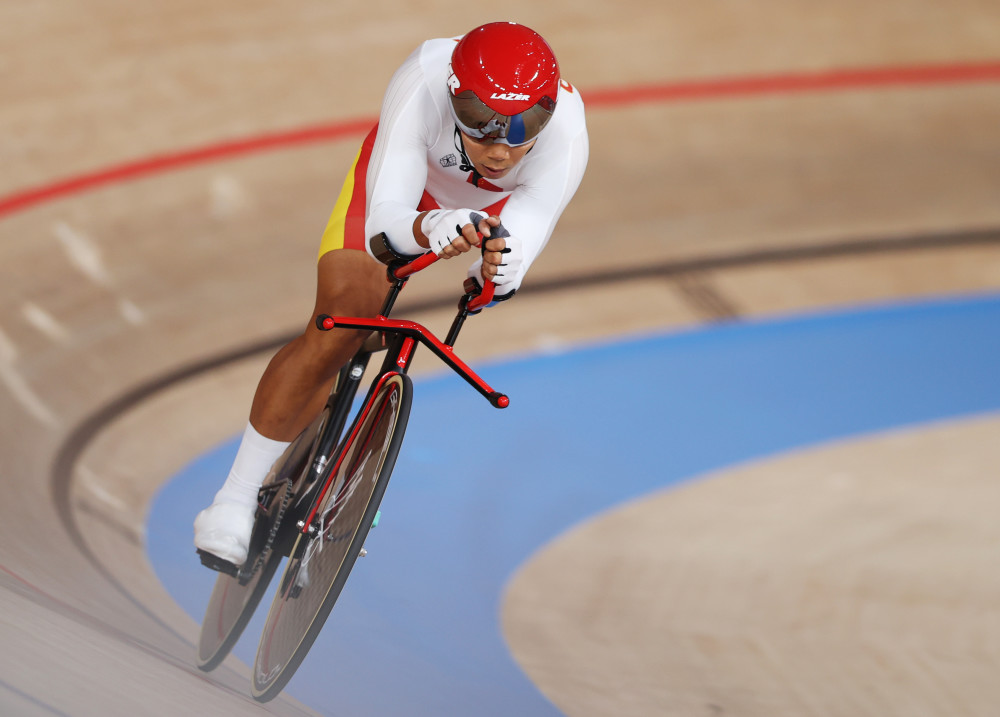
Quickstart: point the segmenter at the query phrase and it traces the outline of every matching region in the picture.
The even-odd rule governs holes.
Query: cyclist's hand
[[[483,281],[493,281],[504,262],[505,253],[510,253],[505,239],[501,237],[486,239],[484,249],[482,256],[481,273]]]
[[[498,217],[489,217],[481,219],[476,227],[472,222],[473,215],[482,216],[479,212],[467,209],[456,210],[433,210],[426,213],[421,221],[420,229],[429,242],[429,248],[436,254],[445,259],[457,256],[478,246],[480,241],[476,231],[487,235],[491,227],[499,225],[500,221]]]
[[[499,299],[508,298],[520,285],[523,278],[523,258],[522,243],[517,237],[509,236],[505,238],[488,238],[485,242],[485,249],[481,261],[477,261],[470,269],[469,275],[477,278],[481,277],[481,281],[493,281],[496,285],[495,296]]]

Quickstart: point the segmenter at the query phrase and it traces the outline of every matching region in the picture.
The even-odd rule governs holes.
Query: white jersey
[[[447,84],[451,54],[458,38],[429,40],[421,45],[393,75],[384,98],[377,132],[366,175],[366,237],[385,232],[394,248],[408,255],[426,251],[417,246],[411,231],[425,190],[442,209],[483,209],[507,199],[499,215],[504,226],[522,242],[526,269],[546,245],[560,216],[580,184],[588,159],[589,147],[582,100],[577,89],[562,81],[555,111],[528,154],[504,177],[474,186],[470,169],[460,170],[462,160],[458,136],[448,103]]]

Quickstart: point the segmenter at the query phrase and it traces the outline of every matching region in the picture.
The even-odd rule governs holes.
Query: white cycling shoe
[[[194,524],[195,537],[193,542],[197,548],[239,566],[246,561],[257,506],[234,502],[215,502],[197,515]]]

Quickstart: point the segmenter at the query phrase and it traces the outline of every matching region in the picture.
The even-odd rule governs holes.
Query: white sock
[[[256,506],[259,489],[276,459],[281,455],[290,443],[268,439],[256,431],[252,425],[248,422],[234,462],[229,474],[222,487],[215,496],[215,502],[237,502]]]

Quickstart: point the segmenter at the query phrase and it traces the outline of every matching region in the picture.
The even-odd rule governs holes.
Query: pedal
[[[213,554],[207,552],[200,549],[195,549],[200,558],[202,565],[215,571],[235,577],[239,574],[239,567],[233,563],[225,560]]]

